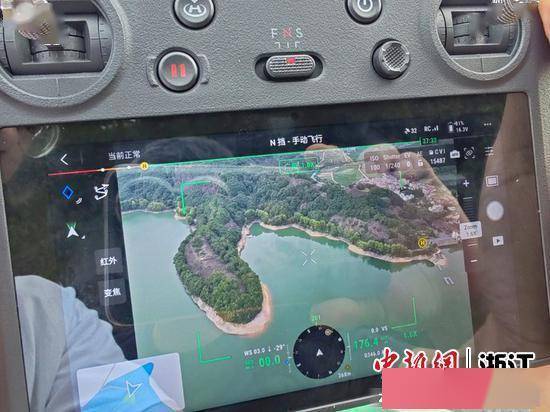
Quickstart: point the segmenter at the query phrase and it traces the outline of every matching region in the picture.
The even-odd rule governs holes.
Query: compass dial
[[[300,372],[307,377],[314,379],[321,379],[326,378],[332,375],[340,368],[345,357],[345,346],[344,341],[340,334],[334,329],[327,326],[320,325],[307,328],[298,338],[294,346],[293,357],[295,365]]]

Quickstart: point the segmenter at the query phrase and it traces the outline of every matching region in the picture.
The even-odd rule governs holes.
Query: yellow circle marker
[[[142,162],[140,165],[140,169],[144,171],[148,170],[149,168],[149,164],[146,162]]]
[[[426,237],[422,237],[418,239],[418,244],[419,248],[424,249],[428,247],[428,239]]]

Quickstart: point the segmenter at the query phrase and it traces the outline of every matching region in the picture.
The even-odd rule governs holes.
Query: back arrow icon
[[[68,155],[69,154],[64,154],[61,158],[60,160],[63,164],[67,166],[69,165],[65,160],[65,159]]]

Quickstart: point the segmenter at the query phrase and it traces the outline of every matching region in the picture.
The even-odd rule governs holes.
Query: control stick
[[[472,13],[469,33],[471,39],[484,39],[489,33],[489,38],[499,34],[503,27],[517,24],[532,4],[539,4],[540,0],[490,0],[489,7],[486,13],[479,15]]]
[[[52,5],[46,0],[0,0],[0,7],[2,11],[4,19],[13,21],[16,24],[18,32],[24,37],[30,40],[33,40],[45,45],[49,48],[54,48],[59,45],[59,31],[57,19]]]

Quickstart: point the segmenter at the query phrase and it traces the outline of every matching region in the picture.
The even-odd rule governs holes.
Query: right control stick
[[[382,77],[389,80],[393,80],[403,75],[407,70],[410,64],[410,53],[405,45],[398,41],[390,40],[379,46],[374,53],[373,58],[373,65],[377,73]]]

